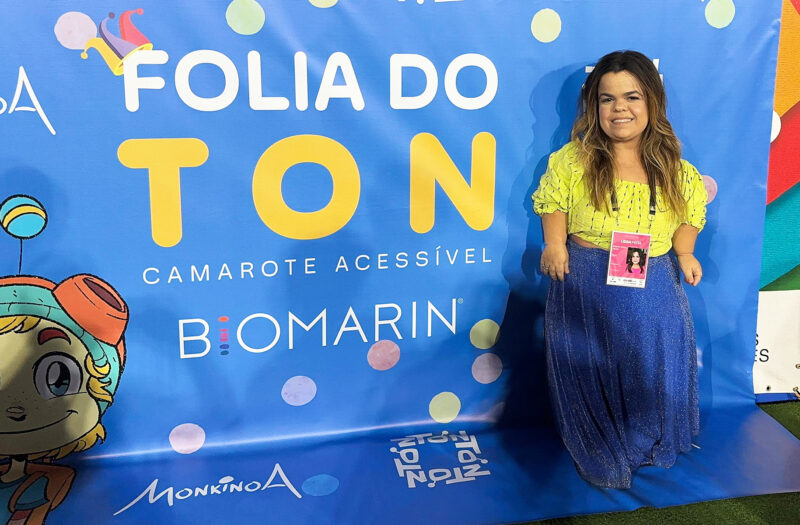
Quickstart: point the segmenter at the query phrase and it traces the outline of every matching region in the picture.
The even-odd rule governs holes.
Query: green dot
[[[733,0],[710,0],[705,9],[705,16],[708,23],[713,27],[720,29],[728,26],[732,21],[735,15],[735,6]]]
[[[461,405],[459,398],[451,392],[442,392],[433,397],[429,405],[429,413],[434,420],[439,423],[448,423],[454,420],[458,415],[460,411]]]
[[[338,0],[309,0],[312,6],[319,8],[328,8],[333,6],[337,4]]]
[[[229,5],[226,11],[226,20],[228,24],[236,33],[244,35],[251,35],[256,33],[262,29],[265,21],[265,13],[261,5],[256,0],[233,0]]]
[[[477,322],[471,329],[469,335],[471,344],[479,349],[485,350],[493,347],[496,343],[499,336],[499,325],[494,321],[490,319],[484,319]]]

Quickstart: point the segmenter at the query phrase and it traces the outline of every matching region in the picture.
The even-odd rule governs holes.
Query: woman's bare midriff
[[[606,250],[601,247],[583,239],[575,234],[570,234],[570,238],[579,245],[584,247],[591,248],[601,249]]]

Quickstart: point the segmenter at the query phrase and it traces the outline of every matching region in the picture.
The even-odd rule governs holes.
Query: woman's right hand
[[[569,274],[569,256],[565,244],[546,244],[542,253],[540,265],[540,269],[542,273],[560,281],[564,281],[566,274]]]

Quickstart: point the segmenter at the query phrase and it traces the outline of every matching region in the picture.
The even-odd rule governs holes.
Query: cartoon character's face
[[[0,455],[25,455],[57,449],[85,435],[98,423],[100,416],[99,406],[87,391],[88,374],[84,365],[88,350],[78,337],[58,324],[42,319],[34,329],[21,333],[12,332],[0,335]]]

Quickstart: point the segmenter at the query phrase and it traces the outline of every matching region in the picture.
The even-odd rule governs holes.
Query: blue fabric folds
[[[633,470],[643,465],[672,466],[678,454],[690,449],[692,436],[699,432],[697,362],[693,323],[686,295],[682,287],[676,262],[668,255],[648,259],[647,286],[641,289],[605,285],[608,251],[582,247],[570,240],[568,244],[570,272],[564,282],[554,281],[550,284],[545,315],[545,332],[549,386],[560,434],[581,476],[592,484],[612,488],[630,488]]]

